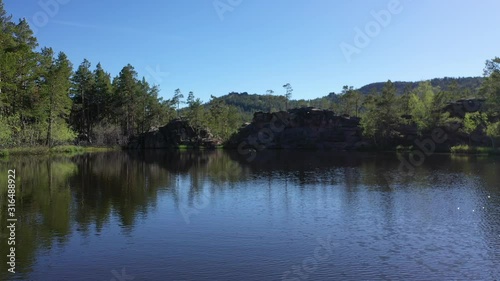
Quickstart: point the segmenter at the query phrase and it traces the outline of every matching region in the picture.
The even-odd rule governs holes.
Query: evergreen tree
[[[480,89],[481,95],[487,99],[487,110],[491,115],[498,116],[500,111],[500,58],[496,57],[495,59],[489,60],[486,63],[484,71],[484,76],[486,77]]]
[[[351,116],[355,116],[358,117],[363,98],[359,91],[354,90],[352,86],[344,86],[342,93],[339,99],[338,108],[338,113],[343,115],[344,114]]]
[[[190,91],[187,99],[188,111],[188,116],[190,124],[194,127],[197,128],[207,125],[204,123],[205,116],[204,108],[202,102],[199,98],[195,98],[194,93]]]
[[[126,137],[129,137],[135,134],[134,127],[136,120],[136,107],[138,98],[137,97],[137,73],[134,68],[134,67],[129,64],[123,68],[113,82],[113,87],[115,92],[114,96],[115,102],[114,106],[116,106],[120,109],[118,111],[123,118],[122,123],[122,129]]]
[[[400,109],[398,105],[398,99],[396,95],[396,89],[393,83],[389,80],[384,86],[381,94],[371,95],[365,99],[364,106],[366,110],[361,121],[365,136],[372,137],[377,144],[381,146],[386,146],[392,139],[398,135],[397,130],[402,123]]]
[[[290,83],[286,83],[288,84],[283,85],[283,87],[285,90],[285,96],[284,94],[285,100],[285,110],[288,110],[289,103],[291,99],[292,95],[293,89]]]
[[[110,74],[104,71],[101,64],[98,63],[93,73],[94,79],[93,77],[94,82],[92,91],[93,93],[94,100],[92,104],[94,106],[91,111],[95,117],[97,123],[101,122],[104,118],[110,118],[112,113],[114,109],[112,103],[112,96],[113,88],[111,82],[111,78]]]
[[[58,54],[57,58],[53,59],[53,53],[52,49],[45,49],[42,54],[46,60],[51,62],[50,66],[46,71],[42,90],[43,96],[43,107],[45,114],[45,122],[47,126],[46,137],[46,145],[51,146],[56,143],[67,142],[75,138],[75,134],[68,126],[66,122],[71,110],[71,100],[69,96],[71,86],[72,66],[65,54],[61,52]]]
[[[180,104],[182,103],[182,100],[184,97],[180,89],[178,87],[174,92],[174,97],[173,95],[172,102],[176,105],[177,111],[177,117],[181,117],[179,115]]]
[[[91,70],[90,71],[91,63],[85,58],[76,71],[72,78],[73,87],[72,88],[71,94],[73,101],[73,113],[72,111],[73,119],[73,126],[79,133],[88,134],[90,133],[92,125],[90,120],[93,115],[90,111],[91,100],[93,99],[93,92],[95,85],[94,76]]]

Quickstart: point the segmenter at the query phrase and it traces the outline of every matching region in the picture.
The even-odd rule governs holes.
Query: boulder
[[[157,130],[132,137],[129,142],[127,147],[130,149],[175,149],[182,145],[193,147],[198,147],[213,148],[216,146],[221,144],[221,141],[213,136],[206,128],[195,128],[189,125],[188,120],[179,119],[175,119]]]

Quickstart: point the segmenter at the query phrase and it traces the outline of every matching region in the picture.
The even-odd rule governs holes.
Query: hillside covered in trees
[[[279,94],[272,90],[268,90],[265,94],[250,94],[246,92],[232,92],[218,98],[229,105],[235,106],[243,114],[245,121],[250,121],[254,112],[278,111],[286,109],[286,96],[283,94]],[[476,97],[485,78],[479,77],[455,78],[445,78],[436,78],[429,81],[435,91],[446,91],[450,93],[450,99],[456,100]],[[342,112],[342,96],[348,92],[352,92],[355,88],[346,85],[339,93],[332,92],[323,97],[309,100],[289,100],[289,108],[314,107],[324,109],[331,109],[337,112]],[[398,97],[416,90],[422,81],[420,82],[393,82]],[[374,93],[380,93],[383,89],[385,82],[379,82],[364,86],[356,90],[361,96],[365,97]],[[280,91],[286,94],[286,89]]]
[[[27,21],[23,19],[14,21],[4,9],[0,0],[0,148],[27,146],[53,146],[61,144],[78,143],[97,145],[125,145],[131,137],[156,130],[177,118],[185,119],[194,127],[208,128],[211,134],[224,141],[239,130],[242,123],[251,121],[255,112],[270,112],[285,111],[293,108],[310,107],[333,111],[340,116],[360,117],[364,137],[383,145],[387,139],[395,135],[401,126],[416,125],[420,134],[430,133],[431,129],[459,122],[467,134],[480,131],[494,139],[499,137],[500,87],[500,59],[487,60],[484,77],[434,79],[429,81],[375,83],[356,89],[345,85],[341,92],[310,100],[292,100],[293,87],[290,83],[284,84],[282,89],[269,90],[265,93],[255,94],[233,92],[219,97],[212,96],[210,101],[204,103],[192,92],[184,93],[177,88],[167,100],[159,96],[159,86],[149,84],[144,78],[140,78],[132,65],[128,64],[113,78],[99,62],[94,66],[86,59],[75,67],[63,52],[57,53],[50,47],[40,47]],[[485,99],[485,105],[477,115],[453,116],[444,109],[455,101],[468,98]]]

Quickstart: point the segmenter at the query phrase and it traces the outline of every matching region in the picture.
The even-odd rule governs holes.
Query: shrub
[[[107,123],[108,122],[102,122],[93,128],[92,133],[92,145],[101,146],[109,146],[113,145],[124,144],[126,140],[122,133],[119,125]]]
[[[459,146],[455,146],[451,147],[450,151],[453,153],[470,154],[489,154],[491,155],[496,154],[500,154],[500,150],[489,147],[476,147],[465,145],[457,145]]]

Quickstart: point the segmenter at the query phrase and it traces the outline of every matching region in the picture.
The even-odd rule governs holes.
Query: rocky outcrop
[[[350,150],[369,145],[361,139],[360,118],[344,116],[336,116],[333,111],[327,110],[322,110],[310,107],[270,113],[258,112],[254,114],[252,123],[244,125],[237,134],[236,134],[227,142],[226,146],[239,149],[255,149],[260,150],[265,148],[278,149],[299,149],[303,148],[312,149],[323,149]]]
[[[160,128],[157,130],[139,135],[132,138],[130,140],[127,147],[130,149],[174,149],[184,145],[187,146],[197,148],[197,147],[212,148],[221,144],[221,140],[216,139],[207,129],[191,127],[186,120],[177,119],[172,121],[165,126]]]
[[[464,118],[466,113],[471,113],[481,111],[483,108],[486,100],[484,99],[462,99],[455,102],[449,103],[444,109],[445,112],[449,112],[451,117],[453,117]]]

